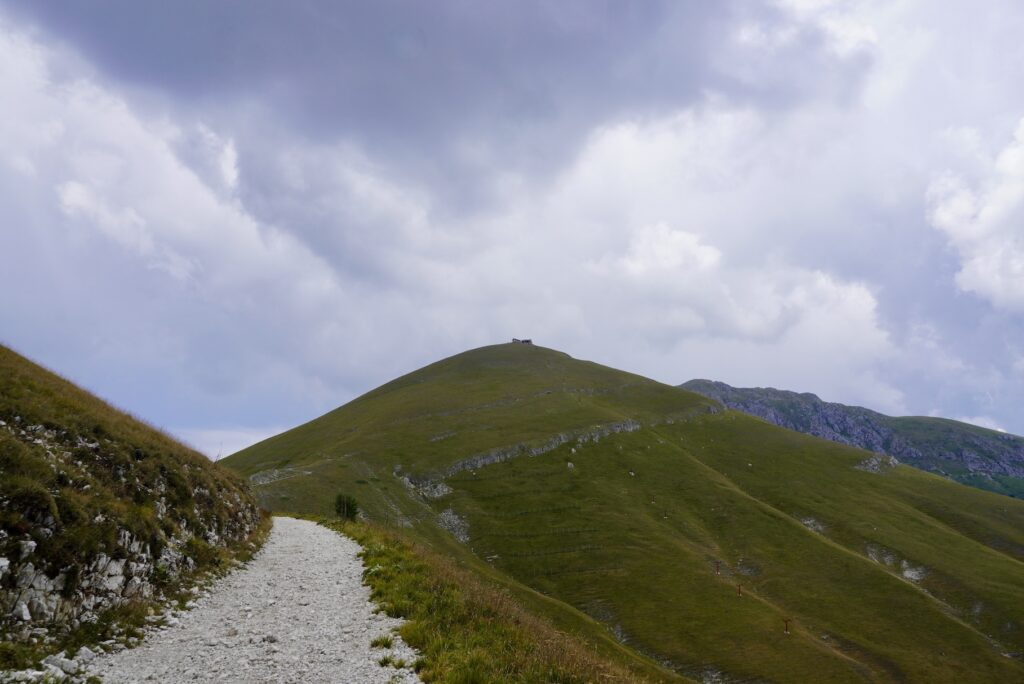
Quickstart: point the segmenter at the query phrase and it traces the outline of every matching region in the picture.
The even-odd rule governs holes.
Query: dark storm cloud
[[[268,97],[316,128],[405,136],[450,131],[476,119],[487,119],[488,126],[521,119],[548,120],[566,107],[607,109],[616,103],[675,102],[694,93],[707,40],[714,40],[722,11],[707,3],[521,2],[511,3],[305,2],[213,2],[140,3],[125,1],[55,3],[13,2],[13,6],[48,30],[73,43],[108,74],[123,80],[195,98],[221,99],[226,95]]]
[[[215,112],[226,107],[233,118],[232,101],[287,124],[292,134],[314,140],[343,138],[356,141],[393,165],[393,172],[415,178],[443,193],[442,206],[470,207],[489,195],[480,182],[481,169],[498,163],[539,180],[568,155],[595,124],[614,118],[657,115],[694,101],[710,89],[767,106],[781,105],[828,83],[840,98],[851,92],[863,65],[827,55],[820,32],[809,28],[755,67],[730,59],[730,45],[737,20],[780,21],[778,9],[731,2],[428,2],[284,2],[256,1],[141,3],[124,0],[61,3],[8,0],[7,4],[58,38],[71,42],[110,77]]]
[[[787,0],[711,2],[37,2],[0,0],[0,224],[0,251],[26,257],[0,273],[0,289],[25,295],[0,299],[0,326],[9,343],[215,452],[224,439],[235,446],[319,413],[402,372],[459,350],[526,333],[553,347],[672,382],[708,375],[737,385],[773,384],[884,410],[972,417],[1019,431],[1024,368],[1020,290],[1009,262],[987,272],[978,265],[1014,249],[1015,222],[986,223],[989,207],[1014,212],[1018,149],[1013,130],[1024,111],[1019,82],[1021,18],[1008,2],[985,11],[961,2],[938,7],[916,0]]]

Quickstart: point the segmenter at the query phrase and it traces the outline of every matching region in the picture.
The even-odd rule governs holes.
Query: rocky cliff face
[[[262,521],[254,499],[239,479],[169,438],[114,409],[0,346],[0,640],[59,643],[60,637],[102,618],[103,613],[133,600],[150,598],[190,571],[220,563],[225,548],[244,544]]]
[[[864,408],[823,401],[814,394],[798,393],[770,388],[734,388],[724,383],[705,380],[692,380],[679,386],[719,401],[728,408],[754,415],[776,425],[837,442],[892,456],[905,463],[970,485],[1024,498],[1024,438],[1002,433],[955,421],[937,418],[913,417],[899,418],[887,416]]]
[[[67,539],[67,533],[83,534],[65,524],[73,499],[87,498],[90,491],[103,489],[103,479],[92,472],[113,458],[112,440],[88,441],[38,425],[18,426],[0,420],[0,431],[6,432],[5,447],[10,448],[11,437],[32,451],[41,452],[59,481],[68,483],[50,494],[49,501],[39,489],[35,501],[24,495],[0,498],[8,523],[0,532],[0,610],[6,618],[0,622],[8,638],[26,638],[46,627],[76,628],[83,622],[94,621],[99,613],[136,598],[147,598],[182,572],[196,569],[198,556],[210,555],[205,546],[216,547],[246,539],[259,523],[259,513],[244,490],[216,492],[223,497],[220,507],[205,506],[210,491],[195,491],[189,511],[180,511],[181,499],[171,494],[168,473],[149,479],[129,462],[115,469],[117,480],[131,491],[132,500],[151,498],[157,528],[147,531],[141,521],[122,516],[118,506],[82,506],[97,542],[76,555],[65,555],[65,551],[83,538]]]

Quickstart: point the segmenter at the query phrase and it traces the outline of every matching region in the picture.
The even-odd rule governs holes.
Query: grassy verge
[[[584,643],[525,610],[505,592],[484,583],[480,578],[425,548],[414,545],[387,530],[372,525],[317,519],[322,525],[355,539],[363,548],[361,555],[367,568],[363,577],[372,590],[372,598],[388,616],[407,620],[397,631],[404,641],[421,654],[413,666],[423,681],[462,684],[490,682],[541,682],[564,683],[640,681],[635,675],[593,653]]]

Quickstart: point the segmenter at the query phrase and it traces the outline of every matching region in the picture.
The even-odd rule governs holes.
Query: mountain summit
[[[355,496],[367,517],[434,548],[506,589],[522,604],[553,619],[562,628],[666,681],[1008,681],[1024,679],[1019,653],[1024,652],[1024,502],[976,490],[898,463],[889,457],[786,430],[724,407],[716,400],[534,345],[506,344],[470,350],[400,377],[318,418],[224,459],[225,464],[249,477],[263,503],[277,511],[328,513],[338,492]]]

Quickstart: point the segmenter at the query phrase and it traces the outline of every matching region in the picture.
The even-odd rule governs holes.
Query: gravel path
[[[308,521],[277,517],[267,543],[251,562],[218,581],[208,593],[198,598],[194,608],[169,621],[173,624],[151,633],[140,647],[97,657],[87,669],[108,683],[154,681],[164,683],[207,681],[232,682],[419,682],[412,670],[379,665],[377,661],[387,654],[411,664],[417,655],[395,635],[392,649],[370,648],[370,640],[388,633],[401,622],[373,612],[368,589],[361,583],[362,563],[356,556],[360,547],[353,541]]]

